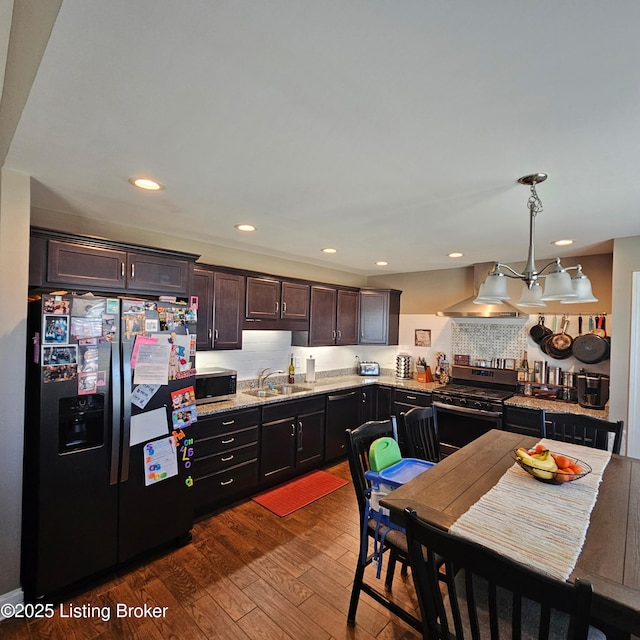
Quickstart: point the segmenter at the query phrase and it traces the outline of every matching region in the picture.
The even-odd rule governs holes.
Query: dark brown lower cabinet
[[[244,410],[201,417],[189,427],[186,437],[193,439],[194,454],[192,464],[192,472],[195,509],[196,515],[200,515],[254,492],[258,484],[258,448],[260,416],[259,409]]]
[[[260,481],[263,486],[276,484],[321,464],[323,460],[324,436],[325,423],[324,396],[319,396],[314,398],[289,401],[263,407],[263,415],[261,431],[260,458]]]

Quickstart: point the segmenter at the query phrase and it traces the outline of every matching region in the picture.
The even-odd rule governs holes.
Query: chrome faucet
[[[258,389],[263,391],[265,382],[270,376],[280,374],[285,374],[284,370],[271,370],[268,366],[266,368],[259,370],[257,379],[258,383]]]

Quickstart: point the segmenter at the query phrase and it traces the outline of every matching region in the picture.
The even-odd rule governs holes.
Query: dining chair
[[[400,414],[400,427],[404,434],[407,457],[411,457],[433,462],[439,462],[441,458],[440,444],[439,440],[436,413],[432,407],[421,408],[416,407]]]
[[[386,590],[391,590],[397,561],[402,562],[404,575],[408,564],[408,554],[406,537],[403,529],[394,526],[387,520],[382,522],[378,513],[371,511],[372,485],[364,474],[370,470],[369,457],[369,450],[372,443],[380,437],[391,437],[397,440],[397,425],[396,420],[394,416],[387,420],[369,421],[352,430],[346,429],[348,463],[356,495],[360,518],[360,546],[354,578],[347,620],[350,625],[354,625],[360,594],[365,593],[419,631],[422,623],[417,618],[394,602],[383,592],[364,579],[365,568],[370,565],[382,562],[384,555],[388,556],[385,584]]]
[[[609,450],[616,455],[620,453],[621,444],[624,425],[624,421],[611,422],[594,417],[585,415],[544,411],[543,415],[545,434],[545,438],[588,446],[603,450]],[[611,446],[610,439],[614,439]]]
[[[589,624],[592,594],[592,586],[588,581],[578,580],[573,584],[555,579],[516,562],[480,545],[450,533],[418,519],[414,510],[405,509],[405,522],[412,573],[423,621],[423,638],[431,640],[478,640],[504,638],[592,640],[605,639],[604,633]],[[438,565],[443,559],[446,568],[444,579]]]

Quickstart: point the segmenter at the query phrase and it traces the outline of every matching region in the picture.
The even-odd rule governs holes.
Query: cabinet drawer
[[[203,511],[205,507],[224,502],[241,493],[247,493],[255,489],[258,483],[258,466],[257,461],[251,461],[195,480],[193,488],[195,492],[195,505],[196,511]]]
[[[396,390],[394,400],[395,402],[415,406],[426,407],[431,406],[432,403],[431,394],[427,394],[418,392]]]
[[[288,401],[265,406],[263,409],[263,423],[271,422],[288,418],[292,418],[303,413],[307,413],[324,409],[324,396],[318,395],[310,398]]]
[[[220,434],[250,426],[257,426],[260,421],[260,409],[252,409],[252,410],[233,412],[201,417],[190,427],[190,431],[193,430],[193,436],[195,440]]]
[[[258,446],[256,441],[252,443],[225,451],[207,455],[201,456],[199,448],[193,463],[193,475],[196,479],[216,473],[237,465],[257,459],[258,453]]]
[[[213,454],[218,453],[226,452],[231,449],[235,449],[251,443],[256,443],[258,439],[258,425],[248,428],[231,431],[209,437],[193,439],[196,453],[196,459]]]

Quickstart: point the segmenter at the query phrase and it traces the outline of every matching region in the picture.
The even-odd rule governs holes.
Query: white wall
[[[25,390],[24,386],[29,247],[30,180],[28,175],[3,169],[0,175],[0,289],[3,301],[0,307],[0,360],[3,364],[3,374],[0,389],[0,404],[2,411],[0,422],[0,441],[2,445],[2,460],[0,470],[0,602],[21,599],[20,580],[20,548],[21,530],[23,435]]]

